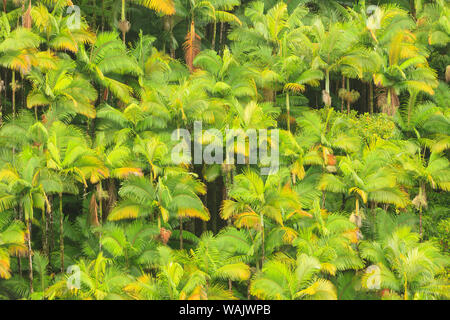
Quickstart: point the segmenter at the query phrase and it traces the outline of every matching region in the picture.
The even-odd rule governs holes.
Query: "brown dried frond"
[[[96,200],[95,193],[93,193],[91,197],[90,203],[89,206],[89,221],[91,225],[98,226],[100,225],[98,219],[98,205]]]
[[[195,33],[195,24],[192,20],[190,30],[187,34],[186,36],[186,40],[183,45],[183,47],[185,54],[185,60],[188,67],[191,73],[194,71],[193,60],[194,62],[195,57],[199,54],[200,50],[201,39],[199,35]]]
[[[31,1],[29,1],[28,9],[27,9],[22,18],[23,27],[26,28],[30,29],[32,24],[31,11]]]

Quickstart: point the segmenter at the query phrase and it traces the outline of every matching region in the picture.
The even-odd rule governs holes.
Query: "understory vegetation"
[[[258,0],[3,0],[0,11],[0,299],[182,299],[351,299],[449,299],[450,183],[450,59],[448,47],[450,36],[450,8],[445,0],[358,1]],[[200,145],[227,143],[205,132],[211,128],[224,135],[227,129],[279,131],[279,143],[269,140],[270,151],[279,151],[279,169],[266,176],[267,162],[249,163],[249,139],[244,134],[231,147],[245,163],[198,163],[187,158],[180,164],[173,161],[172,150],[180,141],[172,139],[174,130],[186,129],[193,133],[195,121],[201,121],[204,135],[193,139]]]

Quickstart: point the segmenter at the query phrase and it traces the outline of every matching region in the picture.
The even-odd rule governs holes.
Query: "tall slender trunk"
[[[12,78],[11,82],[12,86],[12,108],[13,118],[15,118],[16,107],[15,96],[16,89],[15,78],[15,70],[13,70],[12,73]]]
[[[422,230],[422,210],[423,206],[422,203],[420,203],[419,208],[419,233],[421,240],[422,238],[423,233]],[[423,198],[424,197],[426,200],[426,187],[425,183],[422,182],[420,185],[420,189],[419,191]]]
[[[93,11],[92,15],[93,13],[93,22],[92,26],[93,30],[96,30],[96,17],[97,19],[96,14],[97,9],[96,6],[96,0],[92,0]]]
[[[347,92],[350,93],[350,79],[348,78],[346,79],[347,87]],[[351,100],[347,99],[347,113],[349,116],[350,112],[350,101]]]
[[[420,205],[419,208],[419,233],[421,239],[422,237],[422,205]]]
[[[32,257],[31,242],[32,228],[30,219],[28,218],[26,223],[27,225],[28,234],[27,241],[28,252],[29,272],[29,279],[30,293],[33,293],[33,270]]]
[[[218,211],[219,211],[217,207],[217,191],[216,184],[213,183],[211,186],[211,192],[210,203],[212,204],[211,208],[214,209],[211,211],[212,221],[212,225],[211,225],[213,233],[216,234],[218,231]]]
[[[202,221],[202,231],[203,233],[207,231],[207,222],[203,220]],[[208,192],[206,192],[204,196],[204,201],[206,208],[208,205]]]
[[[22,277],[22,272],[21,259],[20,254],[17,258],[18,268],[19,276]],[[17,216],[19,221],[22,221],[22,208],[19,204],[18,213],[17,211]]]
[[[26,108],[25,95],[24,77],[23,74],[20,74],[21,80],[21,87],[20,85],[21,91],[21,95],[20,99],[22,107],[22,108]],[[37,122],[37,106],[34,107],[35,113],[35,118]]]
[[[219,42],[219,46],[218,50],[219,54],[220,55],[222,51],[223,39],[224,29],[225,27],[224,22],[221,22],[220,25],[220,29]]]
[[[261,264],[261,268],[262,268],[264,263],[265,257],[265,243],[264,226],[264,219],[262,214],[260,214],[260,225],[261,231],[260,229],[261,234],[262,246],[262,253]]]
[[[2,121],[3,113],[1,101],[2,101],[2,93],[4,90],[6,94],[6,85],[4,88],[3,82],[4,84],[3,80],[0,80],[0,128],[2,125]],[[6,99],[5,100],[6,102]]]
[[[48,216],[49,214],[49,240],[50,238],[49,245],[49,251],[52,252],[54,248],[54,240],[53,223],[54,223],[53,216],[53,211],[51,207]],[[51,195],[49,195],[49,200],[51,204],[52,202],[53,196]]]
[[[122,0],[121,3],[121,22],[124,23],[125,23],[126,18],[125,17],[125,0]],[[125,31],[124,29],[120,30],[122,31],[122,38],[124,45],[126,41],[125,40]]]
[[[43,250],[47,257],[49,257],[48,235],[48,227],[49,229],[48,220],[46,216],[45,204],[44,207],[42,209],[42,222],[43,220],[42,234]]]
[[[344,193],[343,195],[342,193],[342,202],[340,207],[340,211],[344,211],[345,207],[346,198]]]
[[[8,101],[8,71],[6,68],[4,71],[4,84],[3,82],[4,88],[4,100],[7,101]]]
[[[415,2],[414,0],[410,0],[410,6],[411,14],[414,19],[415,20],[416,20],[416,16],[417,12],[416,14]]]
[[[364,81],[361,82],[362,88],[362,98],[361,100],[363,105],[361,106],[360,111],[364,113],[364,112],[368,112],[368,107],[365,103],[367,100],[367,83]]]
[[[102,206],[103,208],[102,201],[102,197],[103,193],[102,186],[102,181],[99,181],[97,185],[97,190],[99,205],[98,210],[99,208],[99,215],[98,213],[99,219],[98,219],[101,226],[103,223],[103,213]],[[99,239],[99,249],[101,252],[102,248],[102,232],[100,232]],[[128,267],[128,263],[127,261],[127,265]]]
[[[327,68],[326,73],[325,86],[325,90],[329,95],[330,93],[330,78],[329,71]]]
[[[182,217],[179,217],[179,221],[180,237],[179,239],[180,243],[180,250],[184,249],[183,248],[183,226]]]
[[[60,252],[61,270],[62,274],[64,271],[64,227],[63,225],[64,221],[64,217],[62,207],[62,193],[59,193],[59,201],[60,221]]]
[[[286,92],[286,101],[287,117],[287,128],[290,133],[290,99],[289,94],[290,93]]]
[[[216,37],[217,29],[217,23],[215,19],[213,25],[213,30],[212,45],[212,50],[215,50]]]
[[[417,91],[410,91],[410,97],[408,103],[408,126],[410,125],[410,121],[412,110],[414,107],[418,93]]]
[[[342,89],[345,89],[345,76],[342,76]],[[341,111],[343,114],[344,101],[344,97],[342,97],[341,106]]]
[[[370,114],[373,114],[374,110],[373,97],[374,91],[372,78],[369,82],[369,110]]]
[[[356,196],[355,207],[356,216],[359,216],[359,201],[358,196]]]
[[[105,10],[104,3],[105,0],[102,0],[102,5],[101,3],[102,8],[101,19],[101,29],[103,33],[104,30],[104,14]]]

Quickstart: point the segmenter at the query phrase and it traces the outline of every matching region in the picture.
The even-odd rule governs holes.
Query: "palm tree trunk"
[[[121,3],[122,4],[121,7],[121,22],[125,22],[125,0],[122,0]],[[125,32],[124,30],[120,30],[122,31],[122,35],[123,43],[125,44],[126,40],[125,42]]]
[[[373,96],[374,91],[373,84],[372,78],[369,82],[369,113],[372,114],[373,114],[374,111]]]
[[[355,208],[356,216],[359,216],[359,200],[357,196],[356,195]]]
[[[207,222],[203,220],[202,223],[202,231],[203,233],[207,231]],[[204,197],[204,201],[206,208],[208,205],[208,192],[205,192]]]
[[[44,225],[42,229],[43,231],[42,235],[43,249],[47,257],[49,257],[48,237],[48,227],[49,229],[48,220],[46,216],[45,204],[44,207],[42,209],[42,220]]]
[[[264,228],[264,221],[263,216],[264,215],[260,214],[260,221],[261,227],[260,225],[261,231],[262,247],[262,251],[261,268],[262,268],[264,263],[265,257],[265,245]]]
[[[419,206],[419,231],[420,239],[422,239],[422,209],[423,207],[422,202]],[[422,196],[426,198],[426,187],[425,183],[422,182],[420,185],[420,191],[419,191]]]
[[[54,248],[54,240],[53,223],[54,223],[53,218],[53,214],[51,206],[48,214],[49,216],[49,251],[52,252]],[[52,203],[53,197],[52,195],[49,195],[49,199],[50,203]]]
[[[347,88],[347,92],[350,93],[350,82],[348,77],[346,80]],[[350,100],[347,100],[347,113],[349,116],[350,112]]]
[[[0,127],[1,127],[3,123],[2,121],[3,113],[1,101],[2,99],[2,91],[5,91],[5,97],[6,95],[6,88],[7,87],[3,88],[3,82],[4,81],[0,80]],[[6,99],[5,100],[6,102]]]
[[[17,258],[18,268],[19,276],[22,277],[22,272],[21,259],[20,254]],[[21,221],[22,221],[22,208],[19,204],[18,213],[17,211],[18,220]]]
[[[12,86],[12,108],[13,118],[15,118],[16,105],[15,102],[15,93],[16,89],[15,78],[15,72],[13,69],[12,74],[12,78],[11,82]]]
[[[411,92],[410,90],[410,95],[408,103],[408,127],[410,124],[410,120],[413,107],[414,108],[416,100],[418,93],[417,91],[413,90]]]
[[[224,27],[224,22],[221,22],[220,27],[219,45],[218,51],[220,56],[220,54],[221,54],[223,42],[223,37],[224,31],[225,25]]]
[[[101,4],[102,8],[101,21],[101,29],[103,33],[104,30],[104,15],[105,9],[104,4],[104,0],[102,0],[102,6]]]
[[[182,217],[179,217],[179,221],[180,237],[179,239],[180,243],[180,250],[184,249],[183,248],[183,226]]]
[[[28,235],[27,240],[28,252],[29,272],[29,279],[30,293],[33,293],[33,270],[32,259],[31,240],[32,228],[30,219],[27,219],[27,225]]]
[[[329,95],[330,93],[330,78],[329,71],[327,68],[326,73],[325,86],[325,90]]]
[[[344,211],[345,207],[346,198],[344,192],[342,195],[342,202],[340,207],[340,211]]]
[[[289,94],[290,93],[286,92],[286,101],[287,117],[287,128],[290,133],[290,101]]]
[[[94,0],[92,1],[93,11],[93,18],[92,29],[95,30],[96,30],[96,17],[97,19],[96,14],[97,9],[96,6],[96,0]]]
[[[61,270],[62,274],[64,271],[64,228],[63,224],[64,220],[63,218],[62,201],[62,193],[59,193],[59,201],[60,221],[60,252]]]
[[[215,50],[216,37],[217,29],[217,23],[215,19],[213,25],[213,30],[212,45],[212,50]]]
[[[345,89],[345,76],[342,76],[342,89]],[[344,97],[342,97],[341,106],[341,111],[343,114],[344,101]]]
[[[421,239],[422,237],[422,205],[420,205],[419,208],[419,233]]]
[[[407,284],[407,279],[405,275],[404,290],[404,300],[408,300]]]
[[[411,14],[414,19],[415,20],[416,20],[416,16],[417,12],[416,14],[415,2],[414,0],[410,0],[410,6]]]

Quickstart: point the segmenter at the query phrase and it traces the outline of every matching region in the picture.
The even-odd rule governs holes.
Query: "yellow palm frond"
[[[175,8],[173,0],[138,0],[137,3],[148,8],[164,14],[167,15],[173,15],[175,12]]]

